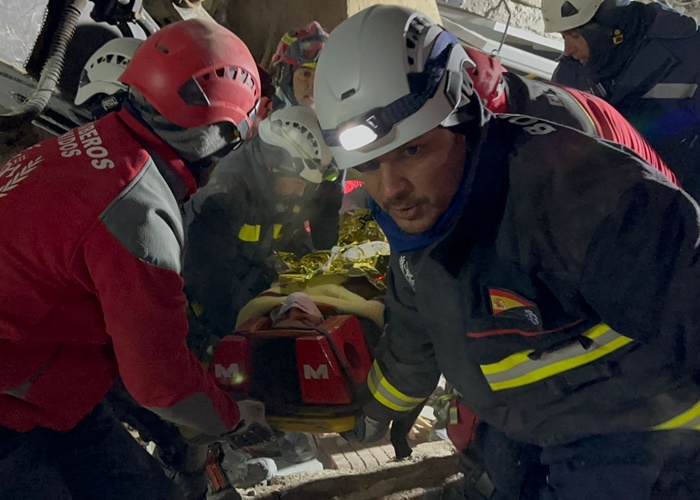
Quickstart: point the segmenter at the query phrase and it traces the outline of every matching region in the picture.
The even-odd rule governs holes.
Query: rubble
[[[358,470],[343,468],[313,472],[272,479],[270,486],[259,486],[250,490],[241,490],[242,498],[266,500],[283,499],[287,500],[328,499],[365,500],[381,498],[430,498],[429,494],[442,494],[446,485],[450,486],[459,480],[458,463],[454,448],[450,443],[443,441],[419,444],[415,447],[413,455],[409,458],[401,461],[388,460],[380,465],[374,465]]]

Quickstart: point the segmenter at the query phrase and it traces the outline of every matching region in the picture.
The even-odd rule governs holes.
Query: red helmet
[[[288,32],[282,37],[272,58],[271,65],[274,67],[281,63],[289,64],[295,67],[300,66],[311,67],[315,68],[317,63],[320,51],[326,43],[329,35],[317,21],[312,21],[310,24],[299,30],[293,30]]]
[[[473,82],[475,91],[480,96],[485,107],[494,112],[499,113],[506,112],[506,96],[503,90],[503,79],[502,74],[507,71],[501,64],[499,60],[475,48],[464,45],[465,50],[474,63],[475,67],[466,69]]]
[[[221,122],[229,122],[235,125],[243,138],[249,135],[261,94],[261,85],[256,63],[245,43],[229,30],[214,22],[193,19],[170,24],[148,37],[137,51],[119,80],[137,90],[167,120],[182,128],[194,128]]]

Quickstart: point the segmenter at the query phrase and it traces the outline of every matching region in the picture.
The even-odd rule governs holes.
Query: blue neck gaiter
[[[431,228],[421,234],[408,234],[402,231],[394,220],[370,197],[369,203],[373,216],[387,237],[392,250],[400,253],[413,251],[424,248],[439,240],[447,231],[451,224],[460,214],[467,196],[472,177],[466,170],[469,160],[465,164],[465,170],[460,185],[447,210]]]

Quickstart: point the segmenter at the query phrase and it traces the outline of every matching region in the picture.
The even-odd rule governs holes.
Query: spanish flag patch
[[[519,308],[532,308],[537,306],[535,304],[509,290],[489,287],[488,290],[493,315],[498,315],[506,311]]]

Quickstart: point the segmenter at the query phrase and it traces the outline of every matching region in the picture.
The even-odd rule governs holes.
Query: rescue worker
[[[211,185],[194,197],[189,207],[188,248],[184,263],[184,275],[188,295],[204,329],[193,333],[191,346],[197,351],[206,346],[209,335],[221,336],[229,334],[235,327],[238,311],[272,283],[277,275],[271,259],[274,251],[286,251],[302,255],[309,252],[313,246],[305,224],[309,217],[309,206],[302,203],[303,197],[313,190],[334,167],[332,156],[323,142],[314,111],[308,106],[294,106],[275,111],[259,125],[259,133],[234,155],[226,157],[217,169]]]
[[[375,204],[375,216],[392,246],[387,298],[387,325],[379,355],[367,379],[368,399],[354,432],[355,439],[369,441],[382,434],[386,423],[411,411],[432,393],[442,372],[483,422],[479,439],[486,469],[502,498],[590,499],[649,498],[698,498],[700,456],[700,389],[696,380],[700,358],[696,339],[700,316],[696,301],[700,278],[700,223],[697,204],[650,165],[608,142],[531,116],[494,116],[483,108],[465,68],[474,67],[457,38],[419,13],[401,7],[380,5],[368,8],[344,21],[333,31],[320,58],[315,83],[316,108],[324,137],[340,167],[360,170]]]
[[[245,44],[231,32],[215,23],[193,20],[170,24],[143,42],[119,80],[131,88],[124,109],[35,146],[14,157],[0,171],[1,243],[0,282],[0,482],[3,498],[78,498],[171,499],[174,493],[158,464],[130,435],[102,401],[118,375],[139,404],[179,426],[191,443],[203,443],[224,437],[233,441],[265,426],[262,404],[251,401],[235,402],[218,388],[186,346],[187,314],[180,270],[185,236],[179,204],[205,183],[218,157],[239,146],[248,136],[261,92],[255,62]]]
[[[696,161],[700,154],[700,94],[697,90],[700,79],[700,37],[695,19],[655,2],[646,4],[627,0],[543,0],[542,9],[546,32],[561,32],[565,44],[564,55],[553,76],[554,82],[590,92],[604,99],[612,105],[645,137],[678,177],[683,188],[696,198],[700,195],[700,176]]]
[[[283,35],[272,58],[271,65],[274,72],[274,84],[276,88],[276,93],[273,106],[277,108],[293,105],[305,105],[314,106],[313,86],[315,70],[319,55],[329,35],[317,21],[313,21],[306,26],[298,30],[292,30]]]
[[[536,80],[528,79],[507,71],[496,58],[472,47],[464,46],[465,50],[476,66],[467,70],[473,82],[476,93],[480,96],[485,107],[495,113],[522,114],[540,118],[571,127],[591,135],[602,138],[627,147],[678,185],[677,179],[665,163],[649,144],[620,114],[616,109],[603,100],[585,92]]]
[[[272,58],[271,69],[274,75],[275,95],[272,100],[271,109],[279,109],[287,106],[304,105],[313,107],[313,85],[315,70],[319,55],[328,37],[328,33],[324,29],[317,21],[313,21],[305,27],[287,32],[281,39]],[[314,247],[319,250],[330,249],[336,242],[338,237],[339,213],[343,200],[345,176],[339,176],[323,181],[314,192],[307,195],[305,202],[308,206]]]

